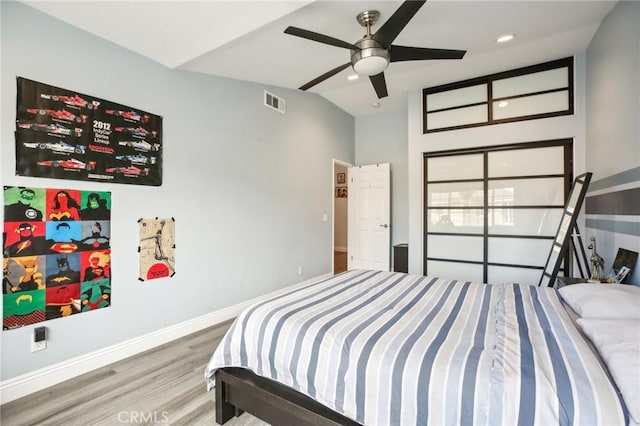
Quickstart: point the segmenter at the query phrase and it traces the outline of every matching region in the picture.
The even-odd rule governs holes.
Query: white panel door
[[[358,166],[348,168],[348,269],[367,269],[389,271],[390,267],[390,167],[388,163],[374,165]]]

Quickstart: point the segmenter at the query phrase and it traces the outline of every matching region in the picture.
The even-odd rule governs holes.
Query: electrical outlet
[[[298,275],[302,275],[303,273],[303,266],[301,265],[299,265],[298,270]]]
[[[31,352],[41,351],[42,350],[46,349],[46,340],[44,340],[37,342],[35,341],[35,337],[32,333],[31,338]]]

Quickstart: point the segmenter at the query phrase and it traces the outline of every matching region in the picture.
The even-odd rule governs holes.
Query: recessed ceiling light
[[[496,39],[496,42],[501,43],[507,42],[512,40],[516,37],[515,36],[514,34],[504,34]]]
[[[380,103],[378,102],[374,102],[370,105],[374,108],[378,108],[380,107]]]
[[[353,81],[359,79],[359,76],[356,74],[352,74],[347,77],[349,79],[347,80]]]
[[[507,107],[509,103],[506,101],[501,101],[498,103],[498,107],[500,108],[504,108]]]

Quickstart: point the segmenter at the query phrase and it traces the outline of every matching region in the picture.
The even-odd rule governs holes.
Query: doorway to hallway
[[[332,249],[333,267],[333,273],[335,274],[343,272],[347,270],[348,241],[348,205],[347,180],[347,171],[351,164],[334,159],[333,162],[332,189],[333,205],[333,245]]]

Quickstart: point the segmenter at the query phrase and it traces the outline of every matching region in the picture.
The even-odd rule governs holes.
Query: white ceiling
[[[284,34],[284,29],[290,25],[327,35],[352,43],[362,38],[366,31],[355,20],[357,13],[372,9],[380,11],[380,19],[373,32],[400,6],[400,1],[351,0],[347,1],[156,1],[140,0],[118,1],[40,1],[22,0],[28,5],[54,17],[140,54],[170,68],[220,76],[294,89],[349,60],[351,51]],[[569,56],[584,52],[601,21],[615,5],[615,1],[488,1],[430,0],[419,11],[395,40],[394,45],[468,50],[463,60],[398,62],[390,64],[385,73],[389,96],[381,100],[378,109],[370,105],[378,100],[367,77],[348,82],[349,68],[310,89],[354,116],[362,116],[406,107],[408,91],[489,74]],[[516,33],[515,41],[498,45],[494,39],[505,33]]]

